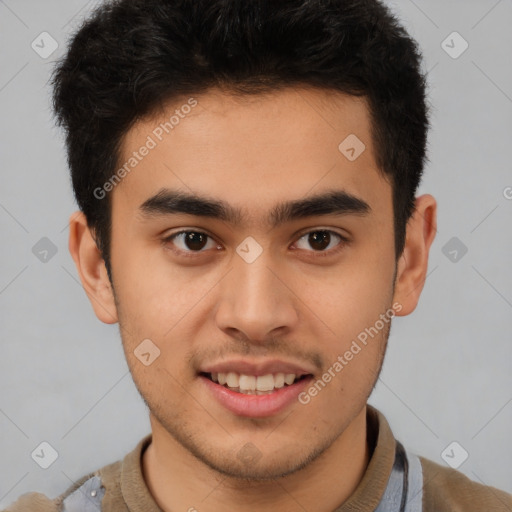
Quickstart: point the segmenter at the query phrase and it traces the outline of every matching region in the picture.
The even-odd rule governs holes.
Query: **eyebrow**
[[[216,219],[235,225],[240,225],[248,218],[241,208],[236,208],[224,201],[181,191],[164,188],[157,193],[143,202],[138,209],[143,220],[181,213],[194,216]],[[282,202],[275,205],[269,213],[265,223],[272,228],[294,220],[317,216],[340,215],[368,215],[371,211],[370,205],[362,199],[342,190],[333,190],[301,199]]]

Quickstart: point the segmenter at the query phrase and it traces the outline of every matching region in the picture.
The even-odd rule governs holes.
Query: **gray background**
[[[512,305],[511,238],[512,202],[510,150],[512,129],[512,0],[451,1],[403,0],[388,2],[420,44],[429,74],[429,100],[434,106],[429,144],[429,162],[419,194],[429,192],[439,201],[438,233],[431,251],[428,276],[418,308],[412,315],[395,319],[383,371],[370,401],[386,415],[396,436],[412,451],[445,465],[440,453],[455,440],[470,454],[458,469],[474,480],[512,492],[512,442],[509,437],[512,423]],[[150,429],[147,410],[132,381],[124,358],[117,325],[103,325],[94,315],[67,248],[69,215],[76,210],[66,165],[62,134],[52,124],[47,81],[55,59],[63,54],[69,35],[98,2],[79,0],[0,0],[0,134],[1,156],[0,223],[2,242],[0,277],[1,348],[0,367],[0,507],[6,506],[26,491],[40,491],[53,498],[86,473],[123,457]],[[43,440],[51,444],[60,455],[48,469],[41,469],[30,456]],[[50,58],[42,59],[30,45],[45,30],[60,44]],[[455,30],[469,43],[469,48],[455,60],[440,45]],[[57,254],[42,263],[31,250],[43,236],[55,243]],[[469,251],[454,262],[444,247],[455,236]],[[450,454],[453,460],[460,456],[460,447]],[[461,41],[448,42],[458,50]]]

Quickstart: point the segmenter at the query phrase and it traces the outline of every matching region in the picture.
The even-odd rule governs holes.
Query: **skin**
[[[153,440],[143,457],[144,478],[158,505],[165,511],[187,510],[257,512],[274,508],[283,511],[332,511],[351,495],[362,478],[371,455],[366,437],[366,404],[381,369],[390,327],[382,329],[306,406],[295,402],[281,413],[265,418],[251,419],[228,412],[206,392],[197,375],[199,365],[239,357],[251,360],[278,358],[315,368],[315,381],[349,348],[353,340],[396,303],[401,306],[397,316],[408,315],[415,309],[426,277],[429,251],[436,232],[436,200],[428,193],[416,198],[416,210],[407,227],[406,246],[398,261],[394,257],[392,187],[377,169],[370,133],[370,120],[365,100],[315,89],[294,89],[239,99],[215,89],[196,97],[198,104],[111,192],[113,223],[111,250],[113,288],[107,277],[106,268],[82,213],[76,211],[70,218],[69,248],[97,318],[106,323],[119,323],[126,358],[136,385],[149,408]],[[181,213],[144,221],[138,212],[140,205],[164,186],[223,200],[245,211],[248,219],[241,226]],[[269,230],[263,219],[279,201],[296,199],[332,189],[343,189],[365,200],[371,207],[370,215],[325,216],[296,220]],[[137,122],[123,140],[123,162],[144,143],[156,126],[171,114],[160,115]],[[171,250],[193,251],[181,236],[163,244],[162,239],[185,228],[205,232],[212,237],[197,258],[188,258]],[[345,245],[333,233],[326,258],[302,235],[326,228],[349,238]],[[352,132],[366,145],[366,149],[353,163],[340,153],[337,146]],[[141,365],[133,350],[148,337],[159,348],[161,354],[150,366]],[[236,253],[236,247],[249,235],[261,245],[263,253],[250,265]],[[248,463],[237,454],[250,442],[258,456]],[[186,101],[169,104],[170,114]]]

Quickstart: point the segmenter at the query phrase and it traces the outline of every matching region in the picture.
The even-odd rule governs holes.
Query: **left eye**
[[[208,234],[203,232],[190,230],[186,231],[185,230],[173,234],[167,237],[162,241],[165,243],[171,242],[178,247],[178,252],[187,253],[205,252],[201,249],[219,247]],[[298,243],[304,240],[314,249],[314,252],[330,253],[332,249],[324,250],[331,246],[332,238],[332,234],[342,242],[348,242],[347,238],[331,230],[315,230],[304,234],[299,238]],[[182,244],[181,248],[174,240],[179,240]],[[208,243],[209,238],[211,242],[210,247],[207,247]],[[343,243],[338,243],[338,246],[343,245]]]
[[[314,252],[330,252],[325,250],[325,248],[331,246],[332,236],[333,235],[343,242],[349,241],[346,238],[335,232],[330,230],[317,230],[315,231],[311,231],[303,235],[299,240],[299,242],[304,239],[306,239],[307,243],[311,245],[315,250]]]

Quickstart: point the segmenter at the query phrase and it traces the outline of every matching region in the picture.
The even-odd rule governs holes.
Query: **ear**
[[[437,230],[437,202],[429,193],[416,198],[415,210],[406,227],[406,238],[404,250],[399,259],[393,301],[401,304],[402,308],[396,312],[397,316],[404,316],[413,312],[416,307],[425,282],[427,272],[429,251]]]
[[[113,292],[104,261],[88,226],[85,215],[80,210],[71,215],[70,219],[69,250],[77,268],[83,287],[99,320],[108,324],[119,322]]]

